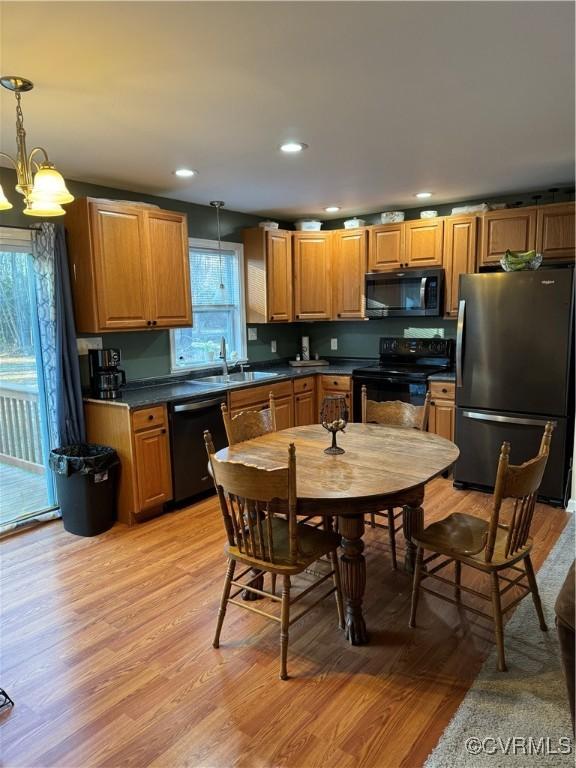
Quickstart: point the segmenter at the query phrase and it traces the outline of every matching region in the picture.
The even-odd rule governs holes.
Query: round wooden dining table
[[[338,516],[338,529],[342,538],[341,573],[345,605],[345,626],[347,638],[352,645],[365,644],[368,640],[362,605],[366,582],[366,565],[363,553],[364,515],[390,508],[403,508],[403,530],[406,541],[405,569],[413,571],[416,549],[411,537],[422,529],[424,520],[423,504],[425,487],[429,481],[451,467],[459,456],[459,451],[455,444],[437,435],[412,429],[371,424],[349,423],[344,433],[338,433],[338,445],[346,451],[338,455],[325,454],[324,450],[330,443],[330,436],[321,425],[300,426],[270,433],[218,450],[216,458],[226,461],[236,461],[270,469],[287,465],[289,444],[294,443],[296,450],[296,479],[298,502],[298,514],[305,516]]]

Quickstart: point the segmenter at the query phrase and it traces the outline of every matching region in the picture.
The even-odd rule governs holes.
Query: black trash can
[[[49,459],[50,466],[55,474],[58,501],[60,506],[65,530],[71,533],[82,536],[95,536],[111,528],[116,519],[116,490],[118,473],[120,464],[116,451],[110,447],[94,444],[76,444],[52,450]]]

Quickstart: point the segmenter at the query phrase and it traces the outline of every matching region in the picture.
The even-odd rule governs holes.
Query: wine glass
[[[320,415],[322,426],[332,434],[332,445],[323,451],[328,454],[341,454],[345,453],[344,449],[336,445],[336,435],[338,431],[344,431],[347,425],[349,414],[346,399],[343,395],[325,396],[322,406]]]

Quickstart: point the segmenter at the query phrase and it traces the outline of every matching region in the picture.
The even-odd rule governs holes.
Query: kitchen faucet
[[[219,357],[222,362],[222,372],[224,376],[227,376],[229,372],[228,367],[226,356],[226,341],[224,336],[221,337],[220,352]]]

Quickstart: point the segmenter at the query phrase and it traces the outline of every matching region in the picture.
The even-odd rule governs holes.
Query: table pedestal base
[[[364,531],[364,519],[362,515],[355,517],[339,517],[339,531],[342,537],[341,545],[343,550],[340,560],[341,566],[341,577],[344,601],[345,617],[345,636],[352,645],[360,645],[368,643],[368,635],[362,612],[362,604],[366,581],[366,563],[363,555],[364,545],[362,538]]]

